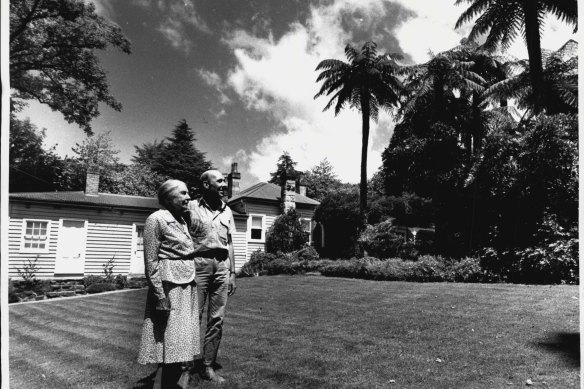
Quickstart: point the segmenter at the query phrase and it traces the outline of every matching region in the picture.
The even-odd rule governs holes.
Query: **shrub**
[[[92,285],[97,283],[101,283],[105,282],[105,277],[101,276],[93,275],[88,275],[83,278],[83,285],[87,288]]]
[[[276,254],[266,253],[258,249],[250,255],[250,259],[241,269],[239,275],[242,276],[252,276],[261,272],[265,270],[265,266],[270,262],[277,258]]]
[[[433,282],[445,280],[446,268],[443,258],[439,256],[436,257],[428,255],[420,257],[414,264],[411,275],[409,275],[408,280],[413,281]]]
[[[115,284],[117,289],[124,289],[128,287],[128,281],[127,276],[119,274],[115,276],[114,280],[114,284]]]
[[[38,295],[43,295],[48,292],[52,291],[51,281],[47,280],[38,280],[31,286],[31,290],[37,294]]]
[[[280,257],[270,262],[266,265],[265,269],[268,275],[286,274],[291,275],[302,273],[304,272],[302,266],[299,262],[291,261],[287,258]]]
[[[481,266],[486,272],[498,274],[502,280],[510,282],[544,284],[553,284],[566,283],[575,284],[579,282],[578,243],[578,238],[563,238],[551,242],[545,241],[541,244],[518,250],[504,250],[498,251],[491,247],[484,249],[481,253]]]
[[[476,282],[494,282],[500,279],[497,275],[483,269],[480,264],[480,259],[475,257],[468,257],[456,261],[452,261],[447,271],[448,275],[447,277],[448,281],[465,282],[473,283]]]
[[[107,262],[102,265],[105,278],[106,282],[114,282],[114,271],[113,271],[116,265],[115,264],[115,253]]]
[[[386,258],[395,257],[403,244],[404,244],[404,237],[396,233],[395,228],[390,220],[387,220],[374,225],[367,225],[365,229],[360,235],[359,240],[363,247],[369,254],[382,258]]]
[[[294,209],[290,209],[286,214],[280,216],[275,220],[267,234],[266,241],[266,251],[269,253],[276,253],[280,252],[287,253],[300,249],[308,240],[305,232],[303,229],[298,215]]]
[[[27,258],[26,262],[22,268],[17,268],[17,272],[22,278],[24,282],[30,286],[36,282],[36,274],[39,269],[37,265],[38,260],[40,256],[36,256],[34,260]]]
[[[115,284],[107,282],[100,282],[98,283],[94,283],[90,285],[90,286],[86,288],[86,292],[90,294],[99,293],[109,291],[113,291],[117,289]]]
[[[16,288],[14,286],[14,282],[10,279],[9,278],[8,293],[8,302],[11,303],[19,302],[19,298],[16,292]]]
[[[308,244],[307,244],[302,248],[298,250],[297,249],[296,256],[299,261],[311,261],[320,259],[319,255],[315,248],[312,246]]]

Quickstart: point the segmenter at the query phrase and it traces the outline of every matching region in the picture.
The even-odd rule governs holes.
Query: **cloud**
[[[277,39],[271,34],[256,35],[243,29],[237,29],[224,34],[223,41],[232,51],[236,63],[228,72],[225,81],[247,109],[268,115],[276,125],[264,129],[267,135],[260,140],[252,150],[224,158],[229,162],[245,156],[245,169],[261,180],[267,180],[270,172],[274,170],[278,157],[285,151],[289,152],[300,170],[307,170],[326,157],[331,162],[340,179],[354,183],[360,180],[361,132],[362,126],[360,112],[346,108],[335,118],[333,111],[321,112],[329,99],[322,97],[315,101],[313,97],[318,90],[315,68],[322,59],[333,58],[346,60],[343,49],[348,42],[361,42],[363,37],[376,38],[381,50],[390,50],[393,43],[417,64],[428,60],[430,51],[437,53],[454,47],[468,34],[471,24],[454,31],[456,20],[464,10],[465,6],[455,6],[453,1],[401,0],[390,1],[384,0],[333,0],[325,5],[311,6],[306,23],[291,23],[287,32]],[[377,123],[371,122],[367,172],[369,178],[381,166],[381,153],[389,143],[395,124],[389,114],[383,113]]]
[[[212,87],[216,90],[219,95],[220,103],[223,104],[229,104],[233,101],[226,95],[225,91],[229,88],[222,80],[220,76],[216,72],[210,71],[203,69],[197,69],[197,72],[200,78],[208,85]]]
[[[346,22],[346,15],[358,15],[364,22],[364,28],[374,25],[376,18],[383,18],[387,10],[382,1],[369,0],[357,3],[343,0],[324,6],[311,8],[307,25],[291,24],[289,31],[276,41],[272,36],[261,38],[242,30],[233,31],[224,37],[224,42],[231,48],[236,59],[236,65],[228,74],[226,81],[248,109],[268,114],[277,124],[276,128],[270,128],[269,134],[259,141],[253,150],[224,158],[224,162],[237,161],[244,164],[246,170],[261,180],[269,180],[269,173],[274,170],[279,156],[286,150],[298,162],[297,169],[308,170],[325,158],[330,161],[340,179],[350,182],[358,182],[360,178],[361,139],[362,122],[360,112],[348,108],[335,117],[333,111],[321,112],[329,99],[324,98],[312,99],[318,90],[315,68],[320,61],[327,58],[337,58],[345,60],[344,46],[353,39],[353,34],[342,27]],[[368,176],[372,175],[381,165],[381,151],[387,146],[393,127],[392,120],[383,112],[378,123],[371,122],[368,162]]]
[[[200,32],[207,34],[213,34],[205,21],[200,16],[195,7],[194,0],[133,0],[133,4],[149,9],[162,15],[162,20],[157,30],[170,42],[171,46],[187,54],[190,53],[194,45],[194,41],[190,38],[189,27],[193,27]]]
[[[423,63],[430,59],[429,52],[438,53],[450,49],[459,44],[461,39],[468,35],[473,25],[472,21],[455,30],[454,27],[460,15],[468,8],[469,4],[456,5],[451,1],[403,0],[395,0],[404,7],[412,11],[412,17],[395,29],[395,33],[402,49],[417,63]],[[572,28],[549,13],[544,20],[545,27],[542,32],[542,37],[541,41],[542,47],[552,50],[558,50],[569,38],[576,39],[572,32]],[[528,57],[525,43],[520,33],[506,53],[520,59]]]

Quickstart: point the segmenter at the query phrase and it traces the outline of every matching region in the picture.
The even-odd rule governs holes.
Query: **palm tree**
[[[543,67],[541,89],[544,95],[544,102],[548,114],[565,113],[578,113],[578,73],[577,42],[570,40],[559,49],[553,52],[543,51]],[[535,92],[532,87],[530,74],[531,70],[528,61],[523,60],[507,62],[506,66],[511,70],[507,71],[512,74],[507,78],[492,85],[482,93],[487,102],[502,99],[516,99],[518,108],[526,110],[526,118],[535,113],[536,99]]]
[[[488,49],[494,49],[500,44],[504,50],[508,48],[520,32],[524,35],[529,58],[530,78],[535,99],[535,111],[540,112],[544,107],[544,93],[541,86],[543,81],[543,71],[540,35],[543,25],[543,20],[546,13],[551,13],[564,21],[574,25],[577,29],[577,0],[457,0],[455,4],[470,3],[470,7],[459,17],[455,27],[458,28],[464,24],[473,20],[478,16],[468,38],[474,40],[483,34],[488,33],[484,46]]]
[[[333,95],[323,110],[326,111],[334,105],[335,117],[346,106],[360,110],[362,115],[362,141],[361,164],[360,197],[360,216],[361,228],[366,224],[367,196],[367,155],[370,124],[370,119],[377,120],[380,109],[384,109],[390,113],[398,106],[402,85],[397,76],[400,67],[396,62],[397,56],[388,54],[382,55],[377,54],[376,43],[367,41],[359,51],[350,45],[346,46],[345,53],[349,63],[334,59],[327,59],[320,62],[315,70],[321,72],[317,79],[317,83],[323,81],[321,88],[314,97],[315,99],[323,95]]]

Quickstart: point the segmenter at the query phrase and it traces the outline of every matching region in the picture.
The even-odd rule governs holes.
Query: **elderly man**
[[[227,188],[226,180],[218,170],[208,170],[201,175],[202,195],[198,200],[194,200],[189,203],[190,222],[189,231],[195,244],[196,281],[198,290],[199,318],[201,323],[205,305],[207,305],[207,323],[202,353],[204,368],[202,372],[202,378],[221,384],[225,379],[217,374],[214,369],[221,337],[227,298],[235,292],[235,268],[232,235],[235,231],[233,215],[230,209],[222,200]]]

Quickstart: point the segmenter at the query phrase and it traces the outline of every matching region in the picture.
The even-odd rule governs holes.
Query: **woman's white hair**
[[[159,188],[157,194],[159,203],[164,206],[166,206],[170,195],[174,189],[175,189],[181,184],[185,184],[182,181],[174,179],[170,179],[162,183]]]

